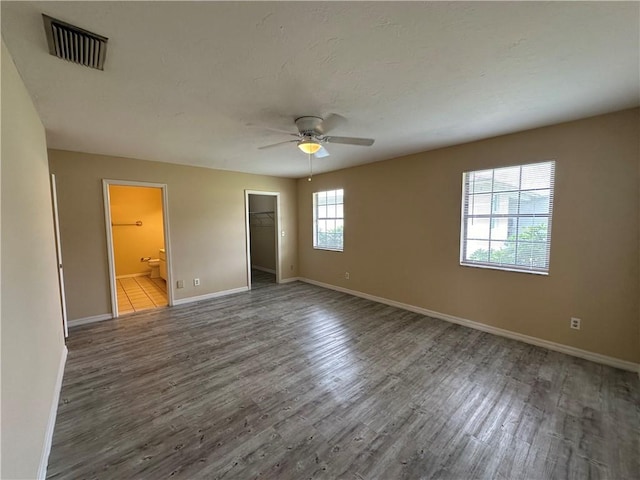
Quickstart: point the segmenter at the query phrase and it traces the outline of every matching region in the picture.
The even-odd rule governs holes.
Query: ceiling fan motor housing
[[[310,136],[323,135],[324,133],[322,126],[323,119],[319,117],[311,116],[304,116],[296,119],[295,122],[299,132],[303,135]]]

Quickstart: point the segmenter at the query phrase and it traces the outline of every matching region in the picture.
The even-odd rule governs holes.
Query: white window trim
[[[337,187],[332,189],[327,190],[323,190],[317,191],[312,193],[313,209],[313,235],[312,242],[314,250],[320,250],[338,252],[343,252],[344,250],[344,188],[340,187]],[[328,192],[342,190],[343,194],[343,216],[340,218],[343,222],[343,227],[342,240],[343,248],[334,248],[323,246],[317,244],[317,194],[322,193]],[[339,217],[335,217],[336,219]]]
[[[551,242],[552,222],[555,191],[555,170],[556,164],[555,160],[545,160],[547,161],[532,162],[528,163],[502,166],[490,168],[480,168],[463,172],[462,181],[460,243],[460,265],[464,267],[469,267],[504,271],[537,275],[548,276],[551,263]],[[551,189],[550,202],[550,210],[548,215],[538,215],[538,217],[543,216],[548,218],[548,227],[547,231],[548,239],[548,258],[547,269],[543,269],[521,268],[516,265],[493,263],[470,262],[464,259],[465,255],[466,241],[466,221],[469,216],[465,210],[465,201],[467,195],[465,181],[467,174],[474,172],[485,170],[494,170],[511,167],[521,167],[529,165],[541,164],[544,163],[552,163],[550,189]],[[504,215],[494,215],[492,213],[481,216],[489,219],[505,217]],[[509,217],[527,217],[532,215],[527,214],[519,215],[506,215]],[[486,193],[496,193],[492,191]],[[519,193],[523,189],[518,189]]]

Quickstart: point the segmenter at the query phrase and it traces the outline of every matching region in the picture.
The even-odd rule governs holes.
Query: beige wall
[[[251,265],[271,270],[276,270],[276,261],[275,222],[276,196],[256,195],[251,194],[249,197],[249,208],[252,213],[250,218],[251,248]],[[272,212],[270,216],[263,212]]]
[[[575,347],[629,361],[640,362],[639,331],[639,185],[638,168],[640,123],[639,110],[635,109],[409,156],[316,176],[310,184],[305,178],[298,181],[299,258],[300,276]],[[546,276],[459,266],[461,188],[463,171],[539,161],[556,160],[556,178],[550,266],[550,275]],[[345,246],[343,254],[312,249],[312,191],[345,188]],[[568,328],[571,316],[583,319],[580,332]],[[350,281],[343,278],[346,271],[350,272]]]
[[[2,42],[1,67],[2,84],[1,213],[1,294],[2,300],[1,323],[1,370],[2,382],[1,405],[2,443],[0,477],[8,479],[33,479],[37,477],[44,446],[60,363],[64,350],[50,188],[45,133],[37,113],[6,48]]]
[[[296,181],[292,180],[147,161],[54,150],[49,150],[50,170],[57,175],[58,183],[58,195],[69,319],[77,319],[111,312],[102,185],[102,178],[167,184],[168,215],[165,220],[169,223],[173,274],[174,281],[184,280],[185,289],[174,289],[176,299],[198,296],[247,286],[246,243],[244,189],[281,192],[282,224],[285,236],[281,238],[282,279],[297,276],[297,256]],[[192,279],[198,277],[202,284],[194,288]]]
[[[150,269],[147,262],[142,262],[141,258],[151,257],[157,259],[159,255],[159,249],[164,247],[164,238],[162,204],[162,189],[142,187],[109,185],[111,217],[113,222],[112,233],[116,276],[149,273]],[[142,226],[133,226],[138,221],[142,221]]]

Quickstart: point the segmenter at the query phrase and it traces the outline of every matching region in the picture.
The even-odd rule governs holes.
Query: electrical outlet
[[[184,281],[182,280],[178,280],[177,283],[177,288],[179,289],[184,288]]]
[[[581,319],[573,317],[572,317],[570,321],[570,328],[578,330],[580,330],[581,326]]]
[[[350,275],[349,272],[345,272],[344,277],[344,278],[348,280],[350,279]]]
[[[193,282],[194,286],[200,286],[200,279],[198,278],[194,278]]]

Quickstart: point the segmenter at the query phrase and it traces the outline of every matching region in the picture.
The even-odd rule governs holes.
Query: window
[[[314,207],[314,234],[313,245],[315,249],[321,249],[343,251],[344,210],[343,189],[313,193]]]
[[[547,274],[549,269],[551,223],[552,217],[555,161],[468,172],[463,173],[463,194],[460,265],[473,266]]]

